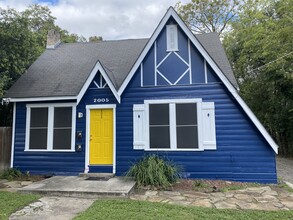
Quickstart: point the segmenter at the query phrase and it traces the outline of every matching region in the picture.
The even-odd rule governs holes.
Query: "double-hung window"
[[[74,142],[75,108],[74,104],[52,104],[48,105],[42,104],[31,104],[27,105],[26,144],[25,149],[35,151],[74,151]]]
[[[173,99],[169,100],[146,100],[144,104],[138,105],[134,105],[134,118],[133,122],[134,130],[134,149],[157,150],[193,150],[216,149],[215,122],[214,107],[214,103],[210,102],[204,102],[200,99]]]

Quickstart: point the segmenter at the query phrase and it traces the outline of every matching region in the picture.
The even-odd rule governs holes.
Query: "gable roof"
[[[172,17],[177,23],[190,40],[193,45],[197,48],[204,58],[214,71],[260,132],[275,152],[278,153],[278,146],[237,92],[237,84],[234,76],[224,51],[218,38],[216,40],[215,35],[211,34],[200,35],[195,36],[182,20],[171,6],[162,19],[149,40],[144,39],[136,40],[107,41],[98,43],[63,44],[58,48],[54,50],[47,50],[41,56],[28,70],[12,87],[5,96],[13,101],[23,101],[27,98],[37,97],[35,101],[64,99],[76,99],[78,103],[99,69],[119,103],[120,97],[149,50],[168,21]],[[74,50],[68,47],[76,48]],[[62,52],[67,49],[66,53]]]
[[[48,49],[41,55],[9,90],[4,96],[8,98],[32,98],[51,97],[52,101],[56,97],[67,99],[76,99],[97,63],[99,61],[110,81],[113,86],[113,92],[118,91],[149,39],[130,39],[128,40],[104,41],[96,43],[68,43],[59,45],[56,49]],[[237,83],[228,60],[225,53],[218,36],[216,33],[208,33],[206,34],[195,35],[199,41],[226,76],[228,80],[232,83],[234,87],[237,87]]]
[[[129,72],[134,63],[144,47],[148,39],[136,39],[134,40],[104,41],[97,43],[68,43],[59,45],[56,49],[47,49],[30,67],[17,81],[8,91],[4,97],[15,98],[48,97],[73,96],[77,96],[94,68],[97,62],[101,63],[111,82],[117,90]]]

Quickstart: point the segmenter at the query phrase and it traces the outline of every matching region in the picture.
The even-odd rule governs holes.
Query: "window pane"
[[[72,107],[55,107],[54,110],[54,128],[61,127],[71,127],[72,125]]]
[[[158,126],[160,127],[150,127],[150,148],[170,148],[170,131],[169,126],[163,126],[165,127]]]
[[[196,103],[184,103],[182,104],[176,104],[176,124],[179,125],[197,125],[197,108]]]
[[[198,148],[198,137],[197,126],[184,126],[182,127],[177,127],[177,148],[186,148],[184,149],[193,148]]]
[[[29,149],[47,149],[47,129],[30,129],[29,145]]]
[[[72,149],[71,148],[71,129],[54,129],[53,145],[53,149],[66,150]]]
[[[30,124],[31,128],[37,127],[41,127],[46,128],[48,125],[48,108],[31,108],[31,119]]]
[[[153,104],[149,105],[149,115],[150,125],[169,125],[169,104]]]

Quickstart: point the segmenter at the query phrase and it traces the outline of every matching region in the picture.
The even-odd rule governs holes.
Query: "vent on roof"
[[[49,49],[53,49],[57,47],[61,42],[61,40],[60,33],[58,31],[54,30],[50,30],[48,33],[47,38],[47,43],[46,48]]]
[[[178,51],[178,38],[177,25],[166,25],[167,37],[167,51]]]

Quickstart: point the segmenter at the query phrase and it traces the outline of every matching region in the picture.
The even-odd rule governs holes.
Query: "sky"
[[[0,8],[6,9],[7,7],[14,8],[19,11],[23,10],[31,4],[37,3],[48,6],[52,12],[52,15],[57,18],[56,24],[62,28],[67,30],[71,33],[75,33],[83,36],[87,38],[91,36],[102,36],[104,40],[112,40],[150,37],[156,27],[168,8],[175,5],[179,0],[0,0]],[[181,0],[182,3],[187,3],[189,0]]]

